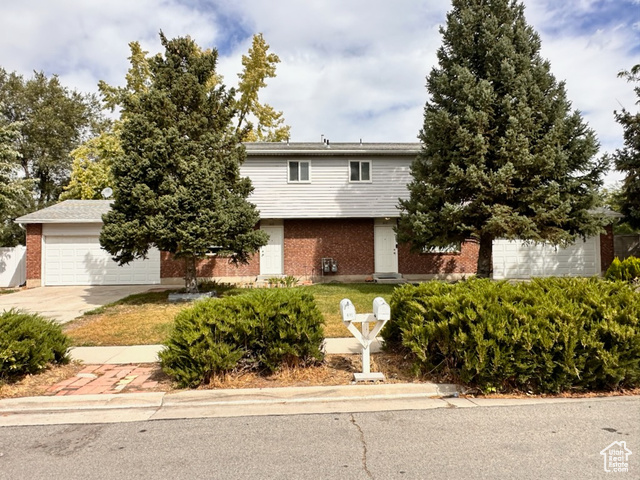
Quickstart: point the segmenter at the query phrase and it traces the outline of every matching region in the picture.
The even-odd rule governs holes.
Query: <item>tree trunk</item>
[[[477,278],[491,278],[493,273],[492,248],[493,236],[486,234],[482,234],[480,237],[480,242],[477,266]]]
[[[185,289],[187,293],[198,293],[197,284],[196,261],[196,256],[186,256],[185,259]]]

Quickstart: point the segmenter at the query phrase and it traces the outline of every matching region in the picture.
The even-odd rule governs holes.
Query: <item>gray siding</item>
[[[397,204],[399,198],[405,198],[409,195],[406,186],[410,179],[410,166],[412,158],[407,156],[391,157],[320,157],[249,157],[241,168],[242,175],[250,177],[255,190],[248,200],[256,204],[262,218],[303,218],[394,217],[398,216]],[[371,161],[372,179],[371,183],[349,183],[349,164],[350,160]],[[310,161],[310,183],[288,183],[288,161]]]

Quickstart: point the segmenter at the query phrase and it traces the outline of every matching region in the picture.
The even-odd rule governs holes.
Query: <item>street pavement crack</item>
[[[360,427],[356,421],[354,414],[350,414],[351,419],[350,420],[352,424],[356,427],[359,433],[360,438],[363,449],[362,458],[361,457],[363,469],[367,475],[371,479],[375,479],[371,472],[368,468],[367,461],[367,446],[362,428]]]

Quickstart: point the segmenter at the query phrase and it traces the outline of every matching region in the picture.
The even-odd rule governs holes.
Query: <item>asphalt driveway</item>
[[[159,285],[127,285],[123,286],[82,286],[42,287],[22,290],[14,293],[0,295],[0,311],[8,310],[12,308],[20,309],[35,313],[51,318],[61,323],[66,323],[80,316],[85,312],[106,304],[111,303],[132,294],[155,290],[165,290]]]

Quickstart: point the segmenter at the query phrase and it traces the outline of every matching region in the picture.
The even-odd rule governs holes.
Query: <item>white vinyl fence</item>
[[[26,247],[22,246],[11,248],[0,248],[0,287],[15,287],[21,285],[26,281]]]

